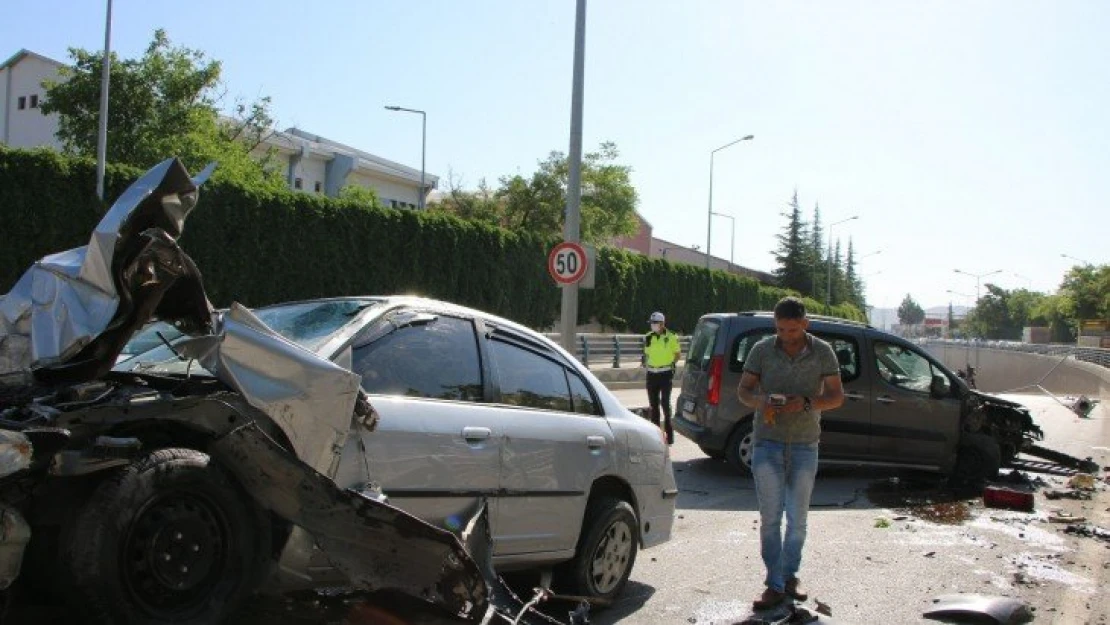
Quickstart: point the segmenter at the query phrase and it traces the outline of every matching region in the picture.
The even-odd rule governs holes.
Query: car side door
[[[500,414],[504,433],[501,486],[494,556],[564,552],[574,552],[593,479],[615,469],[615,437],[588,382],[558,352],[522,333],[491,326],[487,334],[487,344],[495,386],[494,407]]]
[[[479,497],[495,497],[499,489],[502,428],[486,400],[486,387],[475,324],[472,319],[432,312],[404,309],[392,312],[353,341],[351,353],[351,369],[362,376],[362,386],[380,419],[374,432],[363,429],[347,443],[336,480],[342,487],[363,488],[368,481],[379,484],[391,503],[431,523],[456,530]]]
[[[821,416],[821,460],[828,462],[840,460],[851,461],[865,459],[868,455],[871,433],[871,404],[869,400],[871,390],[866,380],[861,374],[861,353],[859,336],[855,334],[841,333],[830,331],[814,331],[815,335],[830,344],[836,354],[845,397],[844,403],[836,409],[823,412]]]
[[[871,456],[880,461],[932,470],[942,468],[946,457],[958,446],[961,403],[952,392],[955,383],[939,365],[915,347],[897,342],[874,338],[868,364],[875,369],[872,378],[872,423]]]

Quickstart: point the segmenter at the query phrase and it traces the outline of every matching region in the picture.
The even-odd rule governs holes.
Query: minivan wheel
[[[725,456],[729,464],[742,474],[751,474],[751,461],[754,444],[753,422],[751,418],[746,418],[739,422],[728,440]]]
[[[565,585],[570,587],[571,591],[583,596],[608,601],[620,594],[628,580],[638,552],[639,541],[636,515],[630,504],[622,500],[610,497],[600,497],[590,501],[587,507],[583,529],[578,545],[575,559],[568,563],[558,572]]]
[[[91,621],[123,625],[176,623],[199,625],[224,621],[259,584],[268,568],[271,528],[268,516],[239,486],[204,453],[188,449],[163,449],[152,452],[106,477],[92,493],[86,505],[77,513],[66,547],[67,574],[74,591],[72,598],[75,606]]]
[[[954,481],[965,483],[977,483],[997,476],[1001,465],[1001,450],[998,442],[988,435],[977,433],[963,433],[959,446],[956,466],[953,475]]]

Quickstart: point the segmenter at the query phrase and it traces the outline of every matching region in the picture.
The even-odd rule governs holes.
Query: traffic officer
[[[665,428],[668,444],[673,444],[674,436],[671,420],[672,414],[670,399],[675,368],[681,353],[680,343],[677,335],[666,328],[664,314],[658,311],[651,313],[649,320],[652,330],[645,335],[644,344],[645,364],[647,371],[647,380],[646,385],[649,398],[652,422],[658,426],[660,422],[660,406],[665,417]]]

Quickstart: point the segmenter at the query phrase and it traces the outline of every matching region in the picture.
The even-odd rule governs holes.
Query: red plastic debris
[[[997,486],[986,486],[983,492],[984,505],[988,507],[1008,509],[1027,512],[1034,512],[1034,496],[1032,492],[1018,490]]]

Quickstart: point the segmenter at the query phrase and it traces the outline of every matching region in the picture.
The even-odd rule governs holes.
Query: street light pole
[[[740,142],[754,139],[754,135],[747,135],[741,138],[724,145],[711,151],[710,175],[709,180],[709,195],[707,223],[706,270],[710,269],[711,253],[711,236],[713,208],[713,181],[714,159],[716,153],[724,149]]]
[[[826,308],[831,307],[831,294],[832,272],[832,231],[833,227],[839,224],[858,219],[858,215],[854,215],[854,216],[832,223],[828,227],[829,232],[827,261],[828,267],[828,274],[826,298]]]
[[[730,271],[734,264],[735,226],[735,220],[734,216],[717,212],[711,212],[711,215],[719,216],[730,219],[731,223],[730,248]]]
[[[97,181],[97,186],[96,190],[98,198],[103,201],[104,197],[104,181],[106,165],[107,131],[110,73],[110,53],[112,0],[107,0],[107,8],[105,30],[105,40],[102,64],[102,72],[97,150],[97,165],[96,169]]]
[[[400,111],[420,114],[422,118],[422,145],[421,166],[420,187],[418,195],[418,208],[422,210],[425,208],[425,195],[426,191],[425,182],[425,167],[426,145],[426,111],[413,109],[397,106],[385,106],[385,109],[393,111]]]
[[[980,287],[981,279],[983,278],[1003,272],[1001,269],[981,274],[975,274],[958,269],[954,269],[954,272],[976,278],[976,296],[974,308],[977,312],[979,300],[981,296]],[[977,342],[975,354],[976,367],[979,367],[979,347]]]
[[[1061,257],[1076,261],[1084,265],[1093,265],[1088,261],[1065,254],[1061,253]]]

